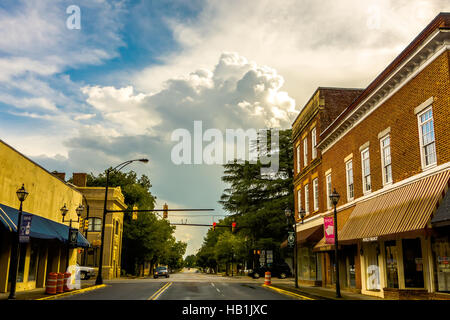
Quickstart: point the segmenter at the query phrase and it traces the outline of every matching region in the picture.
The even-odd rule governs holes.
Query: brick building
[[[341,196],[337,206],[338,216],[340,283],[342,287],[351,287],[365,294],[388,298],[447,298],[450,291],[449,238],[449,228],[450,222],[447,191],[450,179],[450,93],[449,51],[450,45],[450,14],[444,13],[437,16],[379,76],[370,83],[368,87],[320,132],[317,144],[318,151],[321,155],[316,177],[311,169],[309,179],[317,179],[316,210],[310,209],[312,216],[297,225],[301,232],[307,233],[306,226],[323,225],[323,217],[332,216],[331,206],[327,203],[329,191],[334,187]],[[322,256],[321,260],[322,286],[334,283],[334,255],[330,250],[335,249],[322,238],[312,250]],[[307,184],[295,178],[295,193],[297,198],[297,188]],[[309,206],[313,209],[314,193],[309,186],[310,199]],[[303,257],[299,254],[299,267]],[[307,205],[303,200],[299,204]]]

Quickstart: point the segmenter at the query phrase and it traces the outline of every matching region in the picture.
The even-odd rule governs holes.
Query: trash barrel
[[[58,273],[57,276],[57,284],[56,293],[63,293],[64,291],[64,273]]]
[[[56,294],[57,284],[57,278],[58,274],[52,272],[48,274],[46,285],[46,294]]]
[[[271,274],[268,270],[266,273],[265,271],[265,280],[264,284],[267,285],[271,285]]]

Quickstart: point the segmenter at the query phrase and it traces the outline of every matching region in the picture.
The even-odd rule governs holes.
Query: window
[[[308,160],[307,161],[308,155],[307,138],[306,136],[305,139],[303,141],[303,149],[304,153],[303,151],[304,160],[303,163],[304,161],[304,166],[307,166]]]
[[[37,268],[38,264],[39,250],[39,244],[34,238],[31,242],[30,247],[30,259],[28,277],[28,281],[35,281],[36,279]]]
[[[328,174],[326,177],[326,189],[327,195],[326,193],[327,199],[327,208],[330,209],[332,208],[332,205],[330,197],[329,197],[332,192],[331,187],[332,189],[331,180],[331,174]]]
[[[102,226],[102,222],[101,218],[92,217],[94,218],[89,218],[89,222],[88,231],[101,231]]]
[[[315,159],[317,156],[317,149],[316,147],[317,143],[316,128],[313,128],[311,132],[312,140],[312,159]]]
[[[404,276],[405,280],[405,288],[424,288],[424,284],[423,263],[421,247],[421,242],[419,238],[414,239],[402,239],[403,255]]]
[[[309,214],[309,186],[307,183],[304,187],[305,195],[305,210],[306,214]]]
[[[116,220],[115,225],[115,235],[118,235],[119,233],[119,222],[120,221]]]
[[[319,209],[319,199],[318,182],[318,178],[315,178],[313,181],[313,194],[314,196],[313,201],[313,205],[314,211],[320,210]]]
[[[297,210],[299,213],[302,207],[301,196],[301,189],[298,189],[297,192]]]
[[[390,141],[390,137],[388,134],[386,137],[382,138],[380,142],[381,144],[381,155],[382,159],[383,177],[383,183],[386,184],[392,183],[392,173],[391,158]]]
[[[397,249],[396,242],[397,241],[394,240],[390,241],[386,241],[385,243],[386,269],[387,287],[390,288],[398,288],[399,285],[398,282],[397,253]]]
[[[422,166],[425,168],[437,163],[436,162],[436,156],[435,141],[433,119],[432,108],[430,107],[418,115],[419,127],[419,137],[421,149]]]
[[[297,162],[296,160],[297,166],[297,173],[301,172],[300,171],[300,145],[301,144],[297,145],[296,150],[296,154],[297,160],[296,158]]]
[[[370,166],[369,149],[367,148],[361,152],[362,166],[363,189],[363,193],[366,193],[371,191],[371,185]]]
[[[349,201],[353,200],[354,196],[354,188],[353,175],[353,171],[352,160],[349,160],[346,164],[346,170],[347,190],[347,197],[348,201]]]

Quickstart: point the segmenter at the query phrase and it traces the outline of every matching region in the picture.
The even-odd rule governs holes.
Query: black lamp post
[[[18,269],[19,249],[19,236],[22,214],[22,207],[23,201],[25,201],[29,193],[25,189],[23,184],[21,188],[16,191],[16,194],[20,202],[20,207],[19,207],[17,227],[16,234],[13,240],[12,250],[11,255],[12,260],[11,261],[11,266],[12,273],[11,277],[10,294],[8,299],[15,299],[17,276]]]
[[[69,222],[70,222],[69,227],[67,242],[67,246],[66,265],[66,270],[69,266],[70,244],[70,238],[72,226],[72,219],[70,219]],[[76,208],[77,218],[78,216],[77,222],[79,222],[81,214],[84,209],[83,205],[81,204]],[[63,218],[62,222],[66,222],[65,217],[68,211],[68,210],[65,203],[64,205],[60,210],[63,217]]]
[[[106,169],[106,182],[105,193],[104,206],[102,224],[101,238],[100,253],[99,261],[98,274],[96,280],[96,285],[103,284],[102,273],[103,261],[104,239],[105,226],[105,222],[107,211],[107,202],[108,190],[109,176],[110,172],[115,170],[119,171],[131,163],[137,161],[145,163],[148,163],[149,159],[136,159],[134,160],[129,160],[122,163],[111,169]]]
[[[286,208],[285,211],[285,215],[288,220],[288,224],[292,224],[293,222],[294,236],[294,244],[293,263],[293,268],[295,279],[295,287],[298,288],[298,282],[297,253],[297,225],[295,217],[296,216],[292,216],[290,208]]]
[[[334,188],[333,193],[329,195],[331,201],[334,206],[334,234],[335,244],[334,242],[335,248],[335,253],[336,275],[336,296],[337,298],[341,298],[340,290],[339,271],[338,247],[338,239],[337,218],[337,213],[336,206],[339,200],[340,196],[336,191]]]
[[[89,223],[89,205],[85,195],[83,193],[83,198],[86,204],[86,216],[85,221],[88,221],[88,225]],[[86,265],[87,261],[87,253],[88,249],[86,248],[85,247],[84,254],[83,265]],[[85,228],[85,226],[81,226],[83,230],[84,228],[85,230],[85,238],[88,239],[88,228]]]

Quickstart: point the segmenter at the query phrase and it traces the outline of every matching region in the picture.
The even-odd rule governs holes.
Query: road
[[[189,272],[183,272],[170,275],[168,279],[164,278],[160,279],[122,279],[105,281],[106,287],[66,297],[60,298],[62,300],[286,300],[299,299],[282,294],[268,288],[262,286],[263,280],[254,280],[249,277],[225,277]]]

